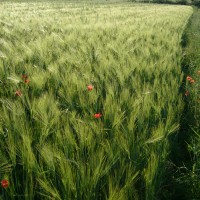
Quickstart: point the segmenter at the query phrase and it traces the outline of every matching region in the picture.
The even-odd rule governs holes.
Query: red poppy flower
[[[195,83],[195,80],[191,79],[190,82],[191,83]]]
[[[188,96],[189,94],[188,89],[185,93],[185,96]]]
[[[5,179],[1,181],[1,184],[2,188],[7,188],[9,185],[9,181]]]
[[[192,77],[188,76],[187,75],[187,80],[190,81],[192,80]]]
[[[24,81],[27,85],[30,81],[29,79],[25,79]]]
[[[27,75],[23,74],[22,77],[22,79],[27,79],[29,77]]]
[[[92,85],[88,85],[87,87],[88,91],[94,90],[93,89],[94,87]]]
[[[21,96],[22,94],[23,93],[19,90],[18,89],[15,93],[16,96]]]
[[[98,113],[96,113],[95,115],[94,113],[94,118],[98,118],[102,117],[102,114]]]

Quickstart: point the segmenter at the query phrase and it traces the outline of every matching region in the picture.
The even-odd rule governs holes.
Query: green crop
[[[179,127],[180,117],[183,106],[182,96],[179,91],[183,76],[180,65],[182,57],[181,40],[183,30],[192,12],[192,8],[188,6],[147,5],[128,3],[107,4],[50,2],[42,3],[0,3],[0,137],[0,178],[9,180],[9,186],[4,192],[2,198],[7,199],[54,199],[58,200],[71,199],[93,200],[97,199],[117,200],[138,199],[155,200],[160,191],[167,158],[169,151],[168,136],[177,131]],[[93,85],[91,91],[87,90],[87,85]]]

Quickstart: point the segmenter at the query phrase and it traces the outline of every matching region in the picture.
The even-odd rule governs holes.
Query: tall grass
[[[76,3],[0,3],[0,52],[0,97],[0,138],[1,147],[0,152],[0,175],[2,179],[8,179],[10,183],[9,187],[3,190],[2,199],[9,199],[103,199],[113,200],[138,199],[152,200],[157,198],[162,182],[166,159],[169,152],[168,137],[178,129],[183,103],[179,90],[183,76],[180,66],[181,62],[181,36],[186,23],[192,12],[192,8],[186,6],[142,5],[129,3],[107,4]],[[86,89],[89,83],[95,87],[91,92]],[[27,75],[30,82],[25,84],[23,75]],[[95,113],[103,114],[101,118],[94,118]]]
[[[191,199],[198,199],[200,196],[199,172],[200,168],[200,164],[199,160],[200,156],[199,152],[200,148],[200,109],[200,95],[199,91],[200,87],[199,81],[200,81],[200,45],[199,47],[200,39],[200,28],[199,24],[200,10],[195,7],[194,12],[186,29],[184,35],[185,40],[183,65],[184,77],[184,85],[183,89],[185,103],[184,113],[183,114],[181,131],[178,138],[181,143],[182,143],[181,147],[183,156],[181,157],[179,154],[179,163],[176,159],[174,162],[176,166],[176,172],[174,176],[174,184],[177,188],[176,195],[179,194],[180,198],[184,200]],[[182,193],[183,188],[185,192]]]

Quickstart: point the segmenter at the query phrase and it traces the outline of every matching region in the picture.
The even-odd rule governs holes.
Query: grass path
[[[171,158],[174,164],[170,168],[173,175],[172,179],[173,181],[173,185],[171,193],[171,199],[180,199],[184,200],[193,199],[200,199],[200,184],[199,180],[200,176],[200,113],[200,22],[199,24],[200,16],[200,9],[194,8],[194,12],[190,20],[183,36],[183,50],[184,48],[183,68],[182,69],[184,73],[183,85],[182,89],[185,102],[182,119],[181,126],[179,133],[172,143],[173,144]]]

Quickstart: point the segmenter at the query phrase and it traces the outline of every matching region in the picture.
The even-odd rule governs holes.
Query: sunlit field
[[[186,24],[193,11],[189,6],[147,5],[128,3],[103,4],[81,3],[52,3],[0,3],[0,179],[9,182],[1,191],[1,199],[6,200],[22,199],[89,200],[135,200],[140,199],[155,200],[167,195],[162,192],[166,159],[170,151],[169,144],[169,136],[173,136],[179,127],[181,113],[183,108],[183,102],[180,88],[183,76],[180,65],[182,56],[181,43],[182,34]]]

